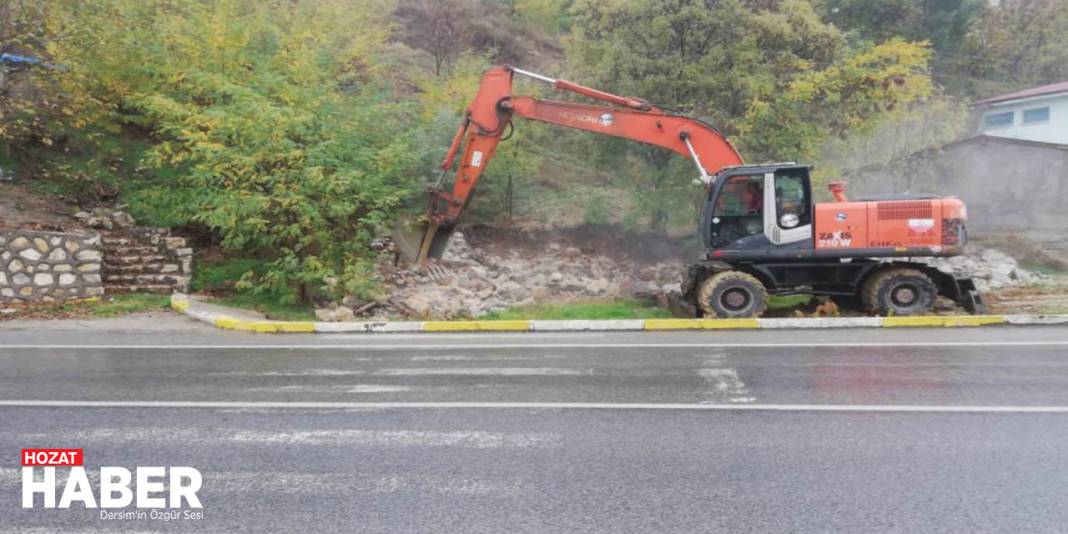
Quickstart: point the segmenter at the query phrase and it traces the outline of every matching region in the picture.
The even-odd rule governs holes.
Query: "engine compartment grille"
[[[922,200],[924,201],[886,201],[877,203],[877,220],[933,219],[933,206],[931,201]]]

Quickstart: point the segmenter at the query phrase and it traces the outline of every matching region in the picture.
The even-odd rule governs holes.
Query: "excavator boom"
[[[431,188],[426,222],[418,239],[398,238],[397,242],[402,253],[420,263],[431,257],[440,256],[448,236],[467,208],[480,177],[491,160],[512,118],[518,117],[635,141],[668,149],[693,160],[706,187],[715,173],[724,167],[742,164],[742,159],[728,140],[714,128],[699,120],[665,112],[641,99],[615,95],[564,80],[554,79],[507,66],[490,68],[484,74],[477,93],[470,105],[441,165],[442,172],[453,169],[458,155],[460,159],[450,191],[437,186]],[[589,104],[544,100],[528,96],[512,96],[514,74],[524,75],[551,84],[559,90],[569,91],[610,105]]]

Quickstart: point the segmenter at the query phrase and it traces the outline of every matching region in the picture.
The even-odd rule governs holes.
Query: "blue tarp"
[[[51,68],[52,65],[38,58],[8,53],[2,53],[0,56],[0,63],[4,63],[16,65],[37,65]]]

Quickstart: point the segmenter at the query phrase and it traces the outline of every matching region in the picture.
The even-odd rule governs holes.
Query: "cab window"
[[[763,233],[764,175],[740,175],[730,177],[723,184],[716,201],[711,222],[712,236],[731,241]]]
[[[720,193],[715,214],[720,217],[729,216],[762,215],[763,211],[763,175],[755,176],[735,176],[728,179]]]
[[[787,174],[781,174],[775,176],[776,202],[776,220],[782,222],[787,215],[791,216],[788,220],[792,223],[790,227],[810,224],[810,216],[807,181],[803,176]]]

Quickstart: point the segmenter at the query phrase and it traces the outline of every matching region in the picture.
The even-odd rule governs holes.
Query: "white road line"
[[[0,400],[0,407],[128,408],[184,408],[203,409],[226,408],[307,409],[494,409],[653,410],[676,411],[754,411],[777,412],[881,412],[904,413],[976,413],[980,414],[997,413],[1068,414],[1068,406],[896,405],[769,404],[703,404],[681,403],[619,403],[531,402],[309,402],[201,401],[89,401],[67,400]]]
[[[570,376],[588,374],[583,371],[574,369],[541,367],[505,367],[471,368],[441,367],[443,368],[390,368],[375,370],[372,374],[384,376]]]
[[[361,345],[339,344],[305,344],[271,345],[267,344],[217,345],[157,345],[153,344],[107,345],[82,345],[16,344],[0,346],[0,353],[11,350],[44,349],[93,349],[106,350],[129,349],[154,350],[225,350],[229,349],[260,350],[265,349],[298,350],[314,349],[323,350],[335,350],[344,349],[356,351],[395,350],[424,350],[429,351],[495,349],[537,349],[542,348],[569,349],[670,348],[836,348],[923,347],[1051,347],[1068,346],[1068,341],[978,341],[974,342],[854,342],[748,343],[563,343],[467,344],[365,344]]]

